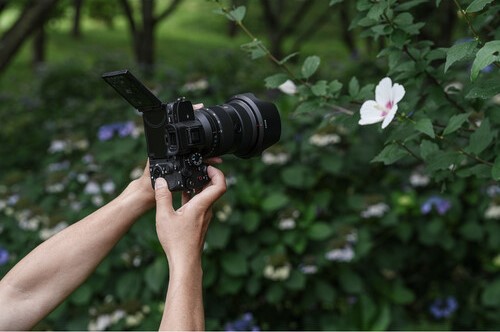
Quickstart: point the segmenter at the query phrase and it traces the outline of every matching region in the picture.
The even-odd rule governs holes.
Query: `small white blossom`
[[[290,156],[289,154],[283,152],[279,153],[264,152],[263,154],[262,152],[262,159],[263,163],[268,165],[275,164],[283,165],[284,164],[289,160]]]
[[[138,167],[135,167],[130,173],[130,179],[133,180],[140,178],[143,174],[143,169]]]
[[[316,274],[318,270],[318,267],[315,265],[301,265],[299,268],[303,274]]]
[[[421,174],[417,172],[415,172],[411,174],[409,180],[410,184],[414,187],[423,187],[429,184],[430,180],[430,178],[426,175]]]
[[[89,180],[89,176],[87,174],[83,173],[79,173],[77,176],[77,181],[80,183],[85,183]]]
[[[225,204],[218,212],[217,210],[216,216],[219,221],[223,222],[227,220],[232,212],[232,208],[229,204]]]
[[[313,134],[309,139],[309,143],[316,146],[323,147],[328,145],[335,144],[339,143],[341,141],[341,137],[339,135],[335,134]]]
[[[53,141],[52,141],[50,146],[48,150],[48,152],[52,153],[61,152],[63,151],[67,148],[68,144],[69,143],[63,140],[55,140]]]
[[[492,100],[493,102],[494,103],[498,105],[500,105],[500,94],[496,94],[498,95],[493,96]]]
[[[288,262],[287,264],[280,266],[267,265],[264,270],[263,274],[265,278],[276,281],[280,280],[284,280],[288,279],[291,270],[291,266]]]
[[[207,79],[203,78],[196,81],[186,83],[182,88],[185,91],[196,91],[205,90],[209,88],[209,83]]]
[[[47,168],[49,172],[55,172],[68,169],[70,166],[70,162],[67,160],[65,160],[65,161],[57,163],[53,163],[49,164]]]
[[[379,203],[370,206],[365,210],[361,212],[361,217],[366,218],[376,217],[380,217],[384,215],[390,209],[388,205],[384,203]]]
[[[297,93],[297,88],[294,82],[290,80],[287,80],[278,87],[278,89],[284,93],[289,95],[293,95]]]
[[[104,200],[102,196],[99,194],[92,196],[91,200],[94,205],[98,207],[103,205]]]
[[[51,193],[59,193],[63,191],[64,191],[64,184],[62,183],[54,183],[49,185],[45,187],[46,192]]]
[[[114,192],[116,187],[114,182],[111,180],[109,180],[102,184],[102,191],[108,194],[110,194]]]
[[[485,215],[484,215],[486,219],[500,219],[500,205],[490,205],[486,211],[485,210]]]
[[[80,139],[82,140],[75,141],[73,144],[74,147],[79,150],[86,150],[89,146],[89,141],[86,139]]]
[[[331,261],[344,262],[349,262],[354,258],[355,254],[353,248],[349,245],[348,245],[343,248],[334,249],[329,251],[325,254],[326,259]]]
[[[278,228],[281,230],[287,230],[294,229],[296,225],[295,219],[291,218],[285,218],[280,220],[279,219]]]
[[[396,82],[393,86],[392,81],[389,77],[384,77],[375,88],[375,100],[371,100],[365,101],[361,107],[360,112],[361,117],[358,123],[361,125],[367,125],[382,122],[382,129],[384,129],[393,119],[398,109],[397,103],[405,96],[405,90],[403,86],[397,83]]]
[[[91,181],[87,183],[84,189],[84,193],[91,195],[99,194],[101,191],[99,184],[94,181]]]
[[[0,211],[1,211],[7,207],[7,204],[5,200],[0,200]]]

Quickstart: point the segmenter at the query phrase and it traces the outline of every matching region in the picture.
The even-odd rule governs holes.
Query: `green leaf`
[[[428,135],[429,137],[434,138],[435,138],[435,135],[432,123],[430,119],[428,118],[425,118],[421,119],[416,123],[415,128],[416,129],[421,132]]]
[[[316,182],[317,177],[314,172],[313,172],[307,167],[303,165],[297,164],[299,165],[295,165],[289,166],[283,169],[281,173],[281,177],[284,183],[288,186],[301,189],[313,187]]]
[[[494,135],[491,129],[490,123],[488,118],[485,118],[482,122],[480,127],[470,136],[470,141],[469,145],[466,150],[466,151],[477,155],[484,151],[492,141],[494,137]]]
[[[475,0],[467,7],[466,11],[467,13],[471,13],[480,11],[487,5],[494,1],[495,0]]]
[[[287,204],[288,204],[289,199],[288,198],[285,194],[277,192],[274,192],[265,198],[262,203],[262,208],[266,211],[274,211],[279,209],[283,207]]]
[[[299,104],[295,111],[295,112],[300,113],[307,113],[317,111],[319,107],[317,100],[309,100],[311,101],[306,101]]]
[[[388,304],[384,303],[381,307],[379,305],[379,310],[378,314],[374,319],[373,323],[370,326],[370,330],[375,331],[386,331],[391,321],[391,312],[390,307]]]
[[[479,74],[480,70],[484,69],[486,67],[494,62],[500,61],[500,40],[494,40],[496,41],[491,41],[484,44],[484,45],[477,53],[471,69],[471,81],[475,80]]]
[[[395,144],[390,144],[384,147],[384,148],[375,158],[371,160],[372,164],[374,162],[382,162],[386,165],[388,165],[392,164],[397,161],[406,156],[410,154],[409,153],[398,145],[398,144],[393,143]]]
[[[349,95],[352,97],[356,97],[358,95],[360,87],[359,88],[359,83],[356,77],[352,77],[349,83],[348,88]]]
[[[320,57],[316,56],[310,56],[305,59],[301,70],[303,78],[308,78],[312,76],[317,70],[320,64]]]
[[[463,237],[467,240],[472,241],[478,241],[482,240],[484,233],[482,226],[478,224],[479,223],[473,221],[469,221],[464,224],[460,227],[460,232]]]
[[[231,231],[230,227],[222,223],[213,221],[211,224],[206,236],[206,241],[209,247],[216,249],[220,249],[225,248],[226,244],[228,243]]]
[[[467,113],[463,114],[458,114],[451,117],[446,127],[443,132],[443,135],[447,135],[454,132],[460,128],[463,124],[465,122],[466,122],[470,114],[471,113]]]
[[[288,76],[287,75],[282,73],[279,73],[265,78],[265,86],[270,89],[277,88],[282,84],[288,80]]]
[[[403,26],[408,25],[413,23],[413,17],[410,13],[406,12],[403,12],[395,17],[393,21],[393,22],[399,26]]]
[[[436,152],[440,150],[439,149],[438,145],[434,143],[424,139],[420,145],[420,153],[421,157],[425,160],[431,155]]]
[[[469,42],[465,42],[456,44],[449,48],[446,53],[446,61],[444,69],[444,73],[448,70],[450,66],[456,62],[469,57],[472,57],[477,45],[477,41],[471,41]]]
[[[244,51],[250,54],[252,60],[253,59],[254,60],[262,57],[266,55],[266,52],[265,48],[260,40],[254,40],[254,41],[244,44],[240,46]]]
[[[481,299],[483,304],[487,306],[500,307],[500,278],[497,277],[494,281],[490,283],[484,288]]]
[[[363,288],[363,284],[362,279],[359,277],[360,276],[350,269],[346,268],[344,268],[340,270],[338,275],[340,284],[341,286],[346,292],[351,293],[358,293],[362,292]]]
[[[432,171],[448,169],[452,165],[456,165],[459,159],[460,155],[458,152],[450,151],[443,152],[441,151],[437,151],[429,155],[426,159],[427,164],[426,166],[428,170],[432,172]]]
[[[306,283],[306,278],[304,274],[296,270],[292,270],[289,277],[284,285],[288,288],[294,290],[300,290],[304,288]]]
[[[240,22],[244,19],[246,12],[246,7],[244,6],[238,6],[238,7],[230,11],[229,14],[228,18],[233,21]]]
[[[487,99],[491,98],[500,93],[500,77],[496,76],[492,76],[487,78],[475,81],[474,84],[465,97],[465,98],[470,99],[478,98],[481,99]]]
[[[245,256],[237,252],[228,252],[221,255],[221,261],[220,261],[222,268],[228,275],[233,276],[240,276],[245,275],[248,271],[248,265]]]
[[[330,237],[333,232],[333,231],[332,227],[328,224],[323,222],[315,222],[308,230],[308,235],[310,239],[321,241],[319,240],[324,240]]]
[[[397,6],[395,9],[398,11],[406,11],[422,3],[425,3],[429,1],[427,0],[412,0],[408,1],[405,1],[405,2],[398,5]]]
[[[343,85],[342,83],[337,80],[332,80],[328,85],[330,93],[334,94],[340,91]]]
[[[497,181],[500,180],[500,156],[497,156],[494,162],[494,164],[491,171],[492,178]]]
[[[404,286],[402,282],[396,282],[392,291],[391,297],[394,302],[398,304],[408,304],[414,301],[415,299],[415,295],[411,290]]]
[[[311,88],[311,90],[314,95],[319,97],[324,96],[327,94],[327,81],[323,80],[321,80],[315,83]]]
[[[92,288],[87,282],[76,289],[71,296],[70,299],[73,303],[81,306],[90,304],[90,301],[92,297]]]

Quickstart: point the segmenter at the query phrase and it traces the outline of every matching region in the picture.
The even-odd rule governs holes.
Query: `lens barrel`
[[[260,100],[251,93],[247,93],[231,97],[225,104],[203,108],[195,112],[195,117],[202,124],[204,131],[206,145],[202,151],[204,157],[220,156],[226,154],[233,154],[241,158],[250,158],[261,154],[265,149],[279,141],[281,133],[281,125],[280,116],[276,106],[272,103]]]

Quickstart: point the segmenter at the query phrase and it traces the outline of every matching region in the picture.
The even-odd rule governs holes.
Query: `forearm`
[[[201,263],[195,262],[189,266],[179,269],[171,268],[167,294],[165,304],[165,308],[160,326],[160,330],[188,330],[192,331],[197,330],[204,330],[204,312],[202,292],[202,272]]]
[[[92,214],[50,238],[35,249],[15,266],[0,282],[0,304],[8,304],[7,312],[0,315],[0,329],[29,329],[58,305],[87,278],[118,241],[128,230],[139,216],[151,207],[152,203],[146,199],[145,195],[135,190],[135,184],[131,183],[127,189],[117,198]]]

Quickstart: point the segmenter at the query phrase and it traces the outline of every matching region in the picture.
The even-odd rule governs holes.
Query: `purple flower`
[[[444,215],[451,207],[451,202],[448,200],[438,196],[432,196],[424,202],[421,207],[421,212],[425,215],[430,213],[433,207],[435,208],[440,215]]]
[[[131,121],[126,122],[120,122],[104,125],[99,128],[98,135],[98,139],[101,141],[105,141],[111,139],[116,132],[120,137],[125,137],[131,135],[135,129],[135,124]]]
[[[458,308],[458,302],[453,296],[449,296],[445,299],[441,298],[436,298],[429,308],[430,313],[437,319],[446,318],[450,317]]]
[[[245,313],[241,318],[232,322],[228,322],[225,326],[225,331],[260,331],[260,328],[256,325],[254,323],[254,319],[252,313]]]
[[[10,258],[9,252],[5,249],[1,247],[0,248],[0,266],[7,264],[9,260],[9,256]]]

